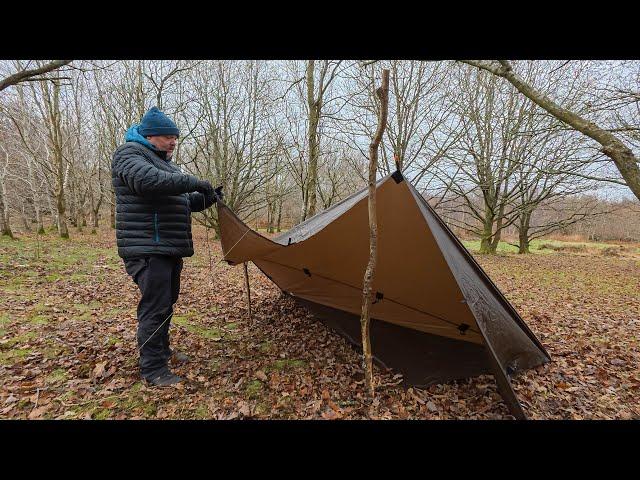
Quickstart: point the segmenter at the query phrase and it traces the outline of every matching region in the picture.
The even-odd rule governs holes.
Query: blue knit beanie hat
[[[144,115],[137,131],[144,137],[159,135],[174,135],[179,136],[179,130],[174,122],[155,106],[154,106]]]

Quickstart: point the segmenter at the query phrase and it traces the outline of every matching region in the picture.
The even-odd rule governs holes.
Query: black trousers
[[[138,286],[142,294],[137,309],[138,328],[137,333],[137,340],[140,357],[139,362],[142,377],[151,378],[168,371],[168,361],[171,355],[169,344],[169,329],[174,304],[178,299],[180,288],[180,277],[183,265],[182,257],[162,256],[150,256],[144,258],[124,259],[125,268],[127,272]]]

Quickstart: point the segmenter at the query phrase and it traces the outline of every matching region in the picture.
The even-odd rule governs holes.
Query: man
[[[190,214],[211,207],[222,194],[219,188],[215,190],[209,182],[181,172],[171,160],[179,134],[176,124],[157,108],[153,107],[144,116],[139,125],[133,125],[125,134],[125,143],[117,148],[112,158],[112,180],[116,196],[116,233],[118,253],[123,259],[126,271],[138,286],[142,294],[137,311],[138,324],[137,337],[140,358],[139,362],[141,375],[150,385],[163,386],[179,383],[182,379],[170,371],[168,364],[172,356],[175,361],[189,361],[185,355],[172,352],[169,346],[169,328],[174,304],[178,299],[183,258],[193,255]]]

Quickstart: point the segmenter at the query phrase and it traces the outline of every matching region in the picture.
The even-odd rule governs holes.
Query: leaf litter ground
[[[161,389],[146,387],[138,376],[135,336],[138,292],[117,256],[112,229],[94,235],[76,232],[71,240],[56,239],[53,233],[43,236],[23,235],[20,240],[0,239],[0,418],[67,419],[511,419],[490,375],[421,389],[403,388],[401,375],[375,367],[376,397],[372,403],[367,403],[359,354],[344,340],[285,297],[251,264],[250,271],[253,317],[247,320],[241,267],[231,267],[222,261],[219,242],[209,241],[210,256],[203,228],[194,227],[196,255],[185,260],[181,291],[171,329],[172,347],[188,354],[192,361],[172,368],[188,380],[184,385]],[[516,255],[476,256],[548,350],[553,362],[516,376],[512,383],[530,419],[628,419],[640,417],[640,355],[638,335],[640,324],[640,263],[637,253],[613,255],[554,253],[543,255]]]

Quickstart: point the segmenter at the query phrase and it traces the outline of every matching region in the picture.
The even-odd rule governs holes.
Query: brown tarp
[[[486,274],[426,201],[400,173],[396,173],[378,180],[376,193],[378,224],[378,259],[373,288],[376,297],[372,306],[372,350],[377,363],[402,373],[406,383],[421,386],[488,373],[494,374],[500,391],[512,413],[522,419],[524,414],[508,381],[508,375],[548,362],[550,358],[544,348]],[[367,193],[366,188],[271,240],[248,228],[223,202],[217,203],[222,246],[226,261],[233,264],[251,261],[281,289],[357,346],[361,345],[359,330],[363,279],[369,252]]]

